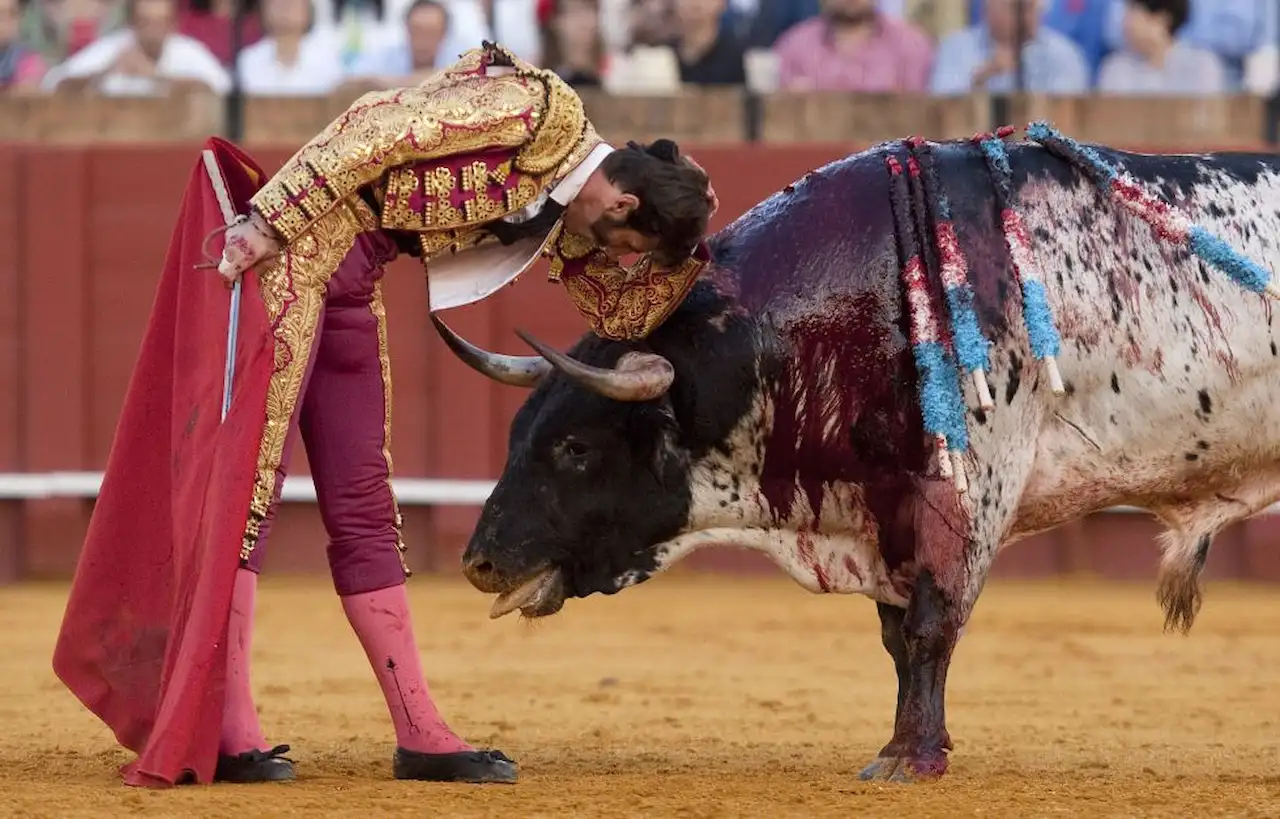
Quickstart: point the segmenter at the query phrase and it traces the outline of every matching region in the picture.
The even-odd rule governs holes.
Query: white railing
[[[0,500],[51,499],[55,498],[92,499],[98,497],[103,477],[102,472],[51,472],[47,473],[0,473]],[[399,504],[406,506],[481,506],[487,499],[497,482],[484,480],[393,478],[392,483]],[[283,501],[316,503],[316,494],[310,476],[287,476],[281,495]],[[1146,513],[1142,509],[1118,505],[1105,511],[1119,513]],[[1259,512],[1257,516],[1280,515],[1280,503]]]
[[[49,473],[0,473],[0,500],[48,499],[52,498],[95,499],[100,491],[103,476],[102,472],[53,472]],[[482,505],[493,490],[495,481],[473,480],[447,480],[408,478],[393,478],[392,482],[399,504],[409,506],[456,505],[461,506]],[[310,476],[291,476],[286,479],[282,492],[282,501],[315,503],[316,495]]]

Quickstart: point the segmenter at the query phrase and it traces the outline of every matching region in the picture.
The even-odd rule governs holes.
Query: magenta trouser
[[[319,508],[329,539],[327,555],[336,592],[343,596],[374,591],[404,583],[406,576],[397,505],[390,484],[390,375],[385,346],[385,321],[379,285],[384,265],[396,256],[395,242],[379,232],[362,234],[328,283],[325,306],[316,331],[309,366],[292,422],[300,429],[317,494]],[[276,495],[246,568],[259,572],[264,549],[272,527],[295,437],[291,434],[286,442],[276,480]]]

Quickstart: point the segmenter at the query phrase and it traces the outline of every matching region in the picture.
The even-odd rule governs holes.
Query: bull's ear
[[[660,484],[665,483],[665,479],[673,470],[680,471],[688,464],[688,453],[681,444],[681,430],[669,397],[664,396],[652,410],[659,421],[657,433],[654,439],[651,468],[654,475]]]
[[[673,430],[678,432],[679,427],[674,410],[674,406],[669,397],[664,396],[657,406],[657,412],[664,425],[669,427]]]

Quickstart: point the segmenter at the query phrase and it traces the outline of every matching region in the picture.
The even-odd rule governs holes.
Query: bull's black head
[[[565,356],[523,335],[541,355],[527,358],[494,355],[469,345],[435,318],[436,327],[454,352],[474,369],[506,384],[537,387],[512,421],[506,467],[486,504],[463,558],[464,574],[480,591],[499,594],[492,617],[518,609],[528,617],[557,613],[566,598],[611,593],[644,580],[661,567],[658,546],[678,535],[690,519],[690,464],[726,438],[750,406],[756,387],[755,349],[749,320],[729,310],[727,300],[704,282],[666,323],[643,344],[610,342],[588,334]]]

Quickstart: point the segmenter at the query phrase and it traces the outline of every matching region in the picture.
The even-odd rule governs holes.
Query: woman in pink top
[[[32,90],[37,87],[47,68],[42,58],[36,51],[26,48],[18,39],[20,12],[19,0],[0,0],[0,89],[9,90]]]

